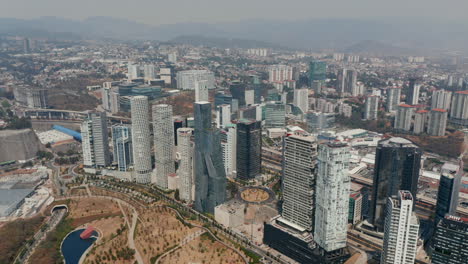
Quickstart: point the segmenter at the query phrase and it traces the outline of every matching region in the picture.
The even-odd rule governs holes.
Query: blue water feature
[[[78,264],[81,257],[88,248],[96,241],[98,234],[95,230],[93,234],[89,239],[84,240],[80,238],[80,234],[86,229],[80,229],[72,232],[68,234],[68,235],[65,239],[62,244],[61,250],[65,260],[65,264]]]

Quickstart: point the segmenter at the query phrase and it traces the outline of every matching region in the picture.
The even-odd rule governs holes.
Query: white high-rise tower
[[[179,128],[177,130],[178,154],[179,152],[180,164],[178,169],[179,183],[179,187],[180,199],[189,202],[193,201],[192,197],[193,175],[193,144],[191,138],[193,133],[193,129],[189,128]]]
[[[157,184],[157,186],[163,189],[168,189],[168,175],[175,172],[174,158],[174,154],[173,150],[174,146],[174,128],[172,114],[172,106],[165,104],[153,105],[152,111],[153,115],[154,148],[155,152],[155,177],[153,177],[152,182]]]
[[[131,98],[131,109],[132,131],[133,152],[134,164],[135,178],[137,183],[151,183],[151,178],[152,167],[151,160],[151,151],[149,110],[148,99],[146,96],[136,96]]]
[[[410,191],[402,190],[398,192],[398,196],[389,197],[387,201],[387,212],[385,220],[384,233],[384,241],[381,259],[381,264],[412,264],[414,263],[417,250],[417,242],[418,238],[419,222],[416,216],[413,212],[413,198]]]
[[[321,248],[328,252],[334,251],[346,247],[348,217],[349,203],[350,177],[348,173],[349,165],[350,151],[347,144],[340,142],[331,142],[319,145],[318,158],[318,169],[316,191],[316,201],[315,222],[314,239]]]

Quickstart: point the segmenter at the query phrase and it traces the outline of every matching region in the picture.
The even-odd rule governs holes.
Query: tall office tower
[[[151,64],[147,64],[145,65],[144,66],[144,79],[147,80],[152,80],[156,79],[156,75],[155,66]]]
[[[329,142],[318,146],[318,169],[316,191],[316,201],[315,222],[314,239],[321,248],[328,252],[331,252],[346,247],[347,229],[349,210],[350,178],[348,171],[349,167],[350,150],[347,144],[340,142]]]
[[[112,128],[112,134],[114,159],[117,163],[119,171],[127,171],[133,163],[133,151],[131,137],[131,127],[127,125],[113,125]]]
[[[23,52],[26,53],[26,54],[31,52],[31,42],[29,38],[24,38],[23,41]]]
[[[238,108],[243,107],[246,105],[245,96],[246,85],[237,81],[230,84],[229,89],[233,99],[239,100],[238,101]],[[233,113],[235,111],[234,108],[235,107],[231,105]]]
[[[178,146],[178,150],[180,157],[180,162],[177,174],[178,174],[179,178],[179,187],[180,199],[188,202],[192,202],[192,188],[193,184],[192,179],[193,170],[192,172],[193,152],[193,144],[191,139],[193,133],[193,129],[189,128],[180,128],[177,130]]]
[[[81,125],[82,142],[83,152],[84,165],[89,167],[100,168],[108,166],[111,162],[110,157],[108,137],[107,120],[106,114],[103,112],[96,112],[94,113],[90,113]]]
[[[429,118],[427,133],[432,136],[444,136],[447,122],[447,111],[443,109],[434,108],[436,109],[431,109],[430,113]]]
[[[398,88],[394,87],[392,88],[388,88],[387,91],[387,95],[386,108],[387,112],[395,112],[397,109],[398,105],[400,105],[401,89],[402,88]]]
[[[253,179],[261,173],[261,155],[262,149],[261,122],[254,120],[248,120],[242,119],[237,124],[237,152],[236,156],[237,164],[237,178],[244,180],[249,180]]]
[[[226,93],[222,92],[223,91],[215,93],[214,100],[215,107],[216,107],[223,104],[227,104],[232,106],[232,102],[233,98],[232,95],[228,94],[224,94]]]
[[[152,111],[153,121],[154,145],[155,155],[155,172],[156,174],[152,182],[156,183],[159,188],[168,189],[168,175],[175,172],[174,155],[174,142],[172,109],[172,105],[162,104],[153,105]]]
[[[378,96],[368,96],[366,99],[365,104],[365,108],[364,119],[369,120],[377,120],[378,116],[378,112],[379,98]]]
[[[265,127],[268,128],[281,128],[285,126],[286,124],[285,116],[286,114],[285,109],[285,105],[279,102],[267,102],[265,106]]]
[[[345,94],[346,90],[347,69],[339,69],[337,75],[337,79],[336,92],[341,96],[343,96]]]
[[[149,109],[148,98],[145,96],[135,96],[130,99],[131,110],[132,132],[133,153],[135,177],[137,183],[151,183],[151,178],[152,167],[151,160],[151,145],[150,130]]]
[[[293,67],[287,65],[283,65],[279,64],[280,65],[271,65],[268,70],[269,74],[269,82],[282,82],[288,80],[292,80],[293,78]]]
[[[245,96],[246,106],[253,105],[255,104],[255,90],[245,90]]]
[[[432,245],[433,249],[432,254],[432,264],[465,264],[468,257],[468,219],[454,216],[448,215],[439,222],[436,228],[432,241]]]
[[[216,119],[217,128],[222,128],[231,123],[231,106],[228,104],[225,104],[217,106]]]
[[[200,80],[195,82],[195,102],[202,101],[208,101],[209,97],[208,85],[208,81],[206,80]]]
[[[405,100],[406,104],[413,105],[417,105],[419,101],[419,97],[420,85],[417,80],[413,78],[409,80],[409,85],[406,92],[406,98]]]
[[[165,85],[171,85],[173,81],[174,77],[174,72],[173,68],[169,67],[167,68],[160,68],[159,73],[160,79],[163,80]]]
[[[357,71],[355,70],[348,70],[346,75],[345,84],[345,92],[353,96],[358,96],[359,94],[357,89]]]
[[[431,108],[432,109],[438,108],[439,109],[443,109],[447,111],[450,109],[450,105],[452,96],[452,94],[450,91],[446,91],[442,89],[443,90],[437,90],[432,93]]]
[[[221,137],[221,142],[223,154],[223,161],[227,177],[228,176],[234,176],[236,172],[237,166],[237,128],[235,124],[226,124],[221,132],[222,139]]]
[[[291,135],[283,138],[283,158],[284,156],[282,183],[283,194],[282,217],[287,221],[307,231],[313,231],[315,215],[314,214],[315,210],[316,191],[315,187],[316,183],[317,155],[317,142],[315,137],[311,136],[299,136]]]
[[[309,67],[309,81],[311,86],[314,81],[319,81],[322,86],[325,82],[326,78],[326,69],[327,67],[326,62],[322,61],[315,60],[310,62]]]
[[[425,132],[426,130],[426,125],[428,117],[428,110],[418,110],[420,111],[416,111],[414,119],[413,133],[416,134],[420,134]]]
[[[137,65],[129,63],[127,67],[128,72],[127,75],[127,76],[129,80],[136,79],[139,77],[139,65]]]
[[[450,172],[443,171],[440,178],[438,191],[437,195],[435,222],[436,226],[440,220],[444,218],[446,214],[455,215],[457,209],[460,189],[462,184],[461,181],[464,174],[463,169],[463,164],[461,159],[460,161],[460,165],[456,171]]]
[[[407,132],[411,130],[411,125],[414,113],[415,108],[413,106],[405,104],[400,104],[397,108],[397,112],[395,118],[394,125],[394,129],[396,130],[403,131],[407,131]]]
[[[448,75],[447,78],[446,83],[447,87],[451,87],[453,84],[453,75]]]
[[[409,190],[416,199],[417,186],[421,162],[421,157],[422,153],[420,149],[410,141],[403,138],[396,137],[380,141],[377,147],[374,172],[373,183],[372,203],[370,210],[371,222],[379,232],[383,231],[385,214],[386,199],[397,194],[399,190]]]
[[[301,108],[302,113],[307,113],[309,110],[308,91],[308,89],[295,89],[294,91],[294,95],[293,104],[299,108],[300,110]]]
[[[225,202],[226,182],[226,176],[222,158],[222,153],[219,130],[213,129],[211,117],[211,104],[208,102],[195,102],[194,107],[195,127],[194,131],[195,137],[194,164],[195,176],[195,209],[202,212],[214,213],[214,207]]]
[[[385,223],[383,250],[380,263],[385,264],[414,264],[417,251],[417,247],[419,222],[413,210],[414,201],[411,192],[406,190],[398,190],[398,196],[394,196],[387,198],[387,211],[385,221]]]
[[[452,101],[450,111],[450,119],[453,123],[461,125],[468,125],[468,91],[458,91],[460,92],[455,92],[452,97]]]
[[[206,85],[208,89],[213,89],[215,86],[215,80],[214,73],[210,71],[206,70],[186,70],[188,71],[183,71],[177,72],[176,79],[177,83],[177,87],[178,89],[187,90],[195,90],[197,81],[206,80]]]

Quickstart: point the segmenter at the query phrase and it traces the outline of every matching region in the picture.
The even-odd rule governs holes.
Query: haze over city
[[[251,1],[178,0],[170,1],[88,1],[8,1],[0,0],[0,209],[0,263],[135,264],[262,264],[465,264],[468,257],[468,27],[468,2],[452,0],[372,1],[261,0]]]

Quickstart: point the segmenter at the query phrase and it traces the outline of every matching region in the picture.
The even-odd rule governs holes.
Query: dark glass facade
[[[408,140],[401,138],[391,138],[380,141],[376,150],[376,156],[374,172],[371,211],[371,222],[378,231],[383,232],[385,217],[385,210],[387,198],[397,194],[398,190],[409,190],[414,197],[416,197],[422,151],[418,147]]]
[[[311,85],[313,81],[319,81],[324,82],[326,79],[326,63],[323,61],[311,61],[309,65],[309,81],[310,85]]]
[[[261,135],[261,122],[253,120],[240,120],[237,126],[237,151],[236,155],[237,163],[237,178],[244,180],[249,180],[254,178],[261,173],[261,150],[262,146]]]
[[[219,130],[212,127],[211,112],[211,104],[208,102],[196,102],[194,105],[194,114],[195,122],[194,136],[195,140],[194,159],[195,185],[195,209],[202,212],[214,213],[214,207],[224,202],[226,197],[226,177],[222,155],[221,142],[221,135]]]
[[[294,231],[287,232],[269,223],[264,223],[264,235],[263,242],[270,247],[276,250],[300,263],[307,264],[333,264],[344,263],[349,256],[348,252],[344,249],[328,253],[322,250],[312,241],[308,241],[301,239],[300,235],[293,234]]]
[[[432,254],[432,264],[466,264],[468,260],[468,220],[452,216],[448,216],[442,219],[437,226],[433,239],[432,244],[433,249]]]
[[[238,106],[241,107],[245,106],[246,105],[245,96],[246,85],[242,83],[238,82],[234,82],[236,83],[232,83],[229,88],[233,99],[237,99],[238,101]]]

